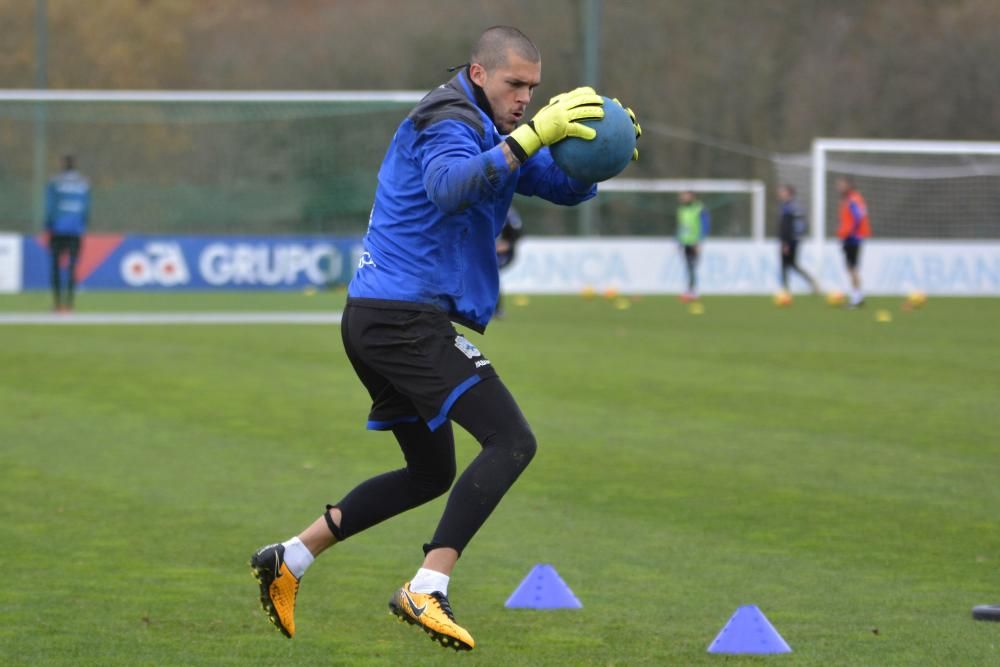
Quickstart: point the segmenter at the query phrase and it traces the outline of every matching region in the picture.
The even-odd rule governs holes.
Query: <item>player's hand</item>
[[[597,134],[595,130],[579,122],[583,120],[597,120],[604,117],[603,98],[590,87],[581,87],[553,97],[546,106],[539,110],[527,124],[519,127],[512,132],[507,141],[516,145],[511,147],[516,156],[523,160],[537,152],[543,146],[549,146],[569,137],[575,137],[587,140],[593,140]]]
[[[641,127],[637,121],[634,111],[630,108],[625,106],[616,98],[614,98],[614,102],[618,103],[628,114],[632,122],[635,129],[636,141],[641,137],[642,133]],[[635,148],[633,153],[632,160],[634,161],[638,160],[639,153],[637,148]]]

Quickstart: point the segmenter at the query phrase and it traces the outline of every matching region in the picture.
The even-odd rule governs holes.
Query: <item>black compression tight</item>
[[[336,505],[341,511],[340,539],[345,539],[385,520],[429,501],[447,492],[455,478],[456,469],[453,434],[450,422],[445,422],[436,432],[431,432],[423,422],[412,424],[401,424],[392,429],[406,461],[405,467],[379,475],[359,484]]]
[[[483,448],[455,484],[432,541],[425,548],[451,547],[460,554],[534,456],[536,441],[522,413],[511,395],[499,378],[489,378],[469,389],[454,405],[449,417],[476,438]],[[454,441],[450,423],[446,423],[433,433],[422,423],[397,426],[393,430],[407,463],[406,467],[374,477],[359,485],[337,504],[342,516],[340,531],[345,538],[441,495],[450,487],[455,475]]]
[[[468,431],[480,444],[482,449],[456,482],[431,543],[425,546],[425,551],[439,547],[452,547],[461,554],[465,547],[533,458],[536,450],[536,441],[528,424],[512,396],[499,378],[495,377],[484,381],[470,389],[455,405],[451,412],[451,419]]]

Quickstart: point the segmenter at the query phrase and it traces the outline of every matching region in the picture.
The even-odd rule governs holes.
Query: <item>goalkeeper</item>
[[[570,178],[556,166],[546,147],[569,136],[593,139],[597,133],[577,121],[603,117],[602,99],[590,88],[580,88],[552,99],[529,123],[520,125],[540,76],[540,56],[532,41],[513,27],[493,27],[481,34],[467,66],[448,82],[429,93],[399,126],[382,164],[364,248],[343,315],[342,336],[348,358],[373,399],[367,428],[393,431],[406,465],[363,482],[326,510],[298,536],[256,551],[250,565],[260,582],[261,600],[273,623],[289,638],[294,634],[294,607],[299,581],[316,556],[335,544],[449,491],[456,472],[452,420],[476,438],[482,450],[455,483],[433,537],[424,546],[423,566],[391,596],[390,609],[400,618],[426,631],[443,645],[466,650],[474,648],[473,636],[456,622],[448,598],[449,577],[460,555],[535,454],[536,442],[524,416],[487,357],[452,326],[454,321],[482,333],[494,312],[499,284],[495,241],[515,193],[538,196],[558,204],[574,205],[596,196],[596,186]]]

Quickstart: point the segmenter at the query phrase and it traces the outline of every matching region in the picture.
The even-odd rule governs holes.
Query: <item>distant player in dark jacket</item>
[[[806,228],[805,217],[795,198],[796,192],[792,185],[781,185],[777,192],[780,204],[780,211],[778,225],[781,253],[781,282],[783,289],[788,290],[789,286],[788,275],[790,269],[799,273],[810,285],[813,292],[819,293],[820,289],[817,281],[797,263],[797,252],[800,239]]]
[[[55,310],[65,312],[73,309],[76,283],[76,267],[90,214],[90,185],[87,179],[76,170],[74,156],[68,155],[63,158],[63,170],[49,181],[46,192],[46,229],[49,235],[49,245],[51,256],[51,282]],[[66,287],[62,288],[62,265],[64,256],[68,261]]]
[[[594,197],[596,186],[570,178],[555,163],[547,147],[570,136],[593,140],[597,132],[578,121],[603,117],[602,98],[587,87],[552,98],[526,125],[521,122],[542,73],[538,49],[519,30],[497,26],[482,33],[467,66],[448,82],[431,91],[398,127],[379,171],[375,200],[358,268],[350,286],[340,328],[347,357],[372,398],[368,429],[391,430],[402,452],[405,466],[362,482],[294,538],[259,549],[251,558],[251,568],[259,580],[261,600],[272,622],[288,637],[293,636],[295,599],[301,577],[316,556],[335,544],[448,492],[456,473],[452,421],[471,433],[482,449],[454,484],[435,533],[423,549],[424,560],[417,573],[393,593],[388,606],[397,617],[426,631],[444,646],[468,651],[476,645],[470,633],[456,622],[448,597],[449,578],[461,553],[535,455],[536,440],[523,414],[488,358],[451,324],[457,321],[481,333],[487,325],[497,304],[499,280],[496,246],[515,192],[570,206]]]
[[[503,271],[514,261],[516,253],[516,247],[523,233],[523,222],[515,208],[511,207],[509,211],[503,228],[496,242],[496,250],[499,271]],[[494,317],[503,317],[503,296],[502,291],[498,298]]]

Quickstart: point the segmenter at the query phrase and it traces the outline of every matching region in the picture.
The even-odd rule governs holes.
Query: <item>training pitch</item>
[[[971,620],[972,605],[1000,603],[1000,352],[1000,299],[933,299],[922,309],[903,313],[900,299],[872,299],[865,310],[832,309],[821,298],[797,297],[789,308],[775,308],[769,298],[706,298],[700,315],[667,296],[637,300],[533,297],[526,303],[509,298],[507,317],[471,339],[485,351],[516,396],[539,438],[539,455],[464,555],[451,583],[456,616],[478,640],[473,653],[455,656],[388,616],[388,596],[414,572],[443,504],[441,499],[337,546],[308,571],[299,594],[296,640],[285,640],[266,623],[246,561],[256,546],[289,537],[360,480],[402,462],[391,436],[363,431],[368,399],[344,356],[336,324],[306,322],[53,326],[42,324],[0,326],[0,491],[3,585],[0,594],[0,663],[7,665],[530,665],[985,665],[1000,662],[1000,624]],[[81,294],[80,316],[90,313],[337,313],[343,294],[145,295]],[[705,649],[738,605],[758,604],[794,651],[789,655],[747,659],[708,655]],[[584,605],[580,610],[536,612],[504,609],[503,603],[533,565],[551,562]],[[46,311],[47,294],[0,296],[0,313]],[[478,448],[464,433],[457,438],[460,467]]]

